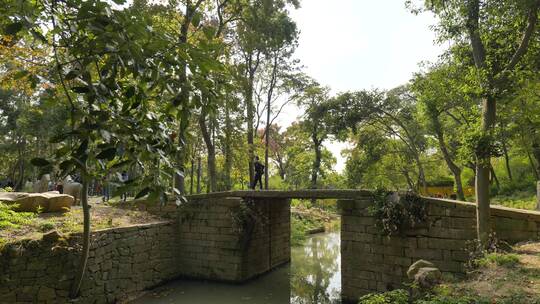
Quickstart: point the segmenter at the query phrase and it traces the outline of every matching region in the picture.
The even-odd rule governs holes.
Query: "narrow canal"
[[[316,303],[327,304],[340,303],[341,278],[340,271],[340,237],[339,232],[330,232],[312,236],[308,238],[303,246],[293,247],[291,251],[291,263],[281,267],[272,272],[245,284],[238,285],[186,280],[179,280],[163,286],[149,292],[146,295],[130,303],[139,304],[154,304],[177,303],[202,304],[235,304],[239,303],[256,304],[312,304]]]

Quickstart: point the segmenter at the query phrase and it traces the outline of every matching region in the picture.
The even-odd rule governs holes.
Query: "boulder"
[[[59,194],[54,192],[36,193],[10,192],[0,192],[0,201],[9,204],[18,204],[17,211],[28,212],[35,212],[39,210],[43,212],[51,212],[68,211],[73,204],[74,200],[72,196],[64,194]]]
[[[426,289],[430,289],[432,288],[441,282],[442,275],[441,271],[437,268],[433,267],[424,267],[419,269],[414,278],[414,282],[418,284],[421,288]]]
[[[52,191],[50,192],[42,193],[42,195],[46,197],[49,201],[49,207],[47,211],[48,212],[62,212],[69,211],[70,207],[74,204],[74,197],[70,195],[66,194],[61,194],[57,191]]]
[[[432,263],[428,261],[424,260],[421,259],[412,264],[409,268],[407,272],[407,275],[409,279],[414,280],[415,277],[418,272],[421,268],[429,267],[430,268],[436,268],[436,266]]]

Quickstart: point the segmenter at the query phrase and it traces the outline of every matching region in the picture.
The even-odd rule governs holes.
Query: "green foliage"
[[[310,200],[303,200],[293,199],[291,203],[292,210],[291,215],[291,241],[293,245],[302,245],[310,231],[316,230],[323,228],[327,231],[338,231],[341,223],[336,215],[336,200],[318,200],[315,207]]]
[[[468,268],[475,269],[479,267],[479,261],[487,261],[483,260],[488,256],[493,255],[490,259],[497,259],[499,255],[505,255],[512,250],[511,246],[506,242],[501,240],[497,237],[495,233],[490,233],[486,244],[483,244],[477,239],[467,242],[466,250],[468,251],[469,255],[469,259],[467,263]]]
[[[0,229],[13,228],[18,228],[24,225],[29,223],[36,215],[30,212],[17,212],[13,210],[16,209],[16,205],[10,205],[0,202]]]
[[[498,266],[511,267],[515,267],[519,262],[519,257],[515,254],[490,253],[488,253],[481,258],[476,260],[475,263],[480,267],[486,267],[493,264]]]
[[[361,297],[359,300],[358,304],[409,304],[409,294],[406,290],[398,289],[389,292],[373,294],[369,294]]]
[[[535,210],[537,206],[537,201],[536,194],[529,191],[519,191],[518,186],[512,190],[509,189],[504,192],[509,193],[514,193],[510,195],[498,195],[492,198],[492,204],[506,206],[504,207],[523,209],[531,210]]]
[[[307,229],[304,222],[291,215],[291,245],[294,246],[301,246],[304,242],[306,239],[306,233]]]
[[[39,224],[39,230],[43,231],[41,232],[46,232],[52,230],[56,228],[56,224],[54,222],[50,221],[46,221]]]
[[[358,304],[410,304],[408,303],[417,304],[488,304],[492,302],[472,296],[459,296],[447,294],[429,294],[417,299],[411,300],[407,291],[400,289],[376,294],[371,294],[361,297]]]
[[[462,144],[459,152],[461,157],[464,161],[477,158],[492,157],[498,157],[502,156],[501,148],[500,143],[495,140],[495,136],[493,134],[484,132],[477,128],[465,133],[463,138],[461,142]]]
[[[409,192],[399,196],[395,193],[382,189],[378,189],[373,192],[374,205],[369,208],[370,215],[371,215],[376,219],[378,227],[382,230],[383,234],[388,235],[400,234],[405,229],[412,228],[426,221],[427,217],[426,205],[418,195]]]
[[[476,297],[468,296],[459,296],[451,295],[453,296],[445,295],[434,295],[432,296],[428,296],[427,299],[421,299],[414,302],[414,304],[488,304],[492,302],[480,299]]]

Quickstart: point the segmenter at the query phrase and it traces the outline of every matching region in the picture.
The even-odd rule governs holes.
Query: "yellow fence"
[[[456,193],[453,186],[429,186],[424,190],[425,189],[420,189],[420,193],[425,196],[435,197],[448,198],[456,194]],[[475,194],[474,187],[469,186],[463,188],[464,194],[466,196],[472,196]]]

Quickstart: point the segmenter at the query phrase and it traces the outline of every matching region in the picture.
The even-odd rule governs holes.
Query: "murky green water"
[[[329,304],[339,303],[341,285],[340,264],[340,240],[339,231],[311,236],[302,247],[293,247],[291,254],[291,263],[259,278],[241,285],[236,285],[208,282],[181,280],[176,281],[159,288],[131,303],[152,303],[226,304],[244,303],[249,304],[284,304],[288,303],[301,304],[312,304],[316,303]]]

